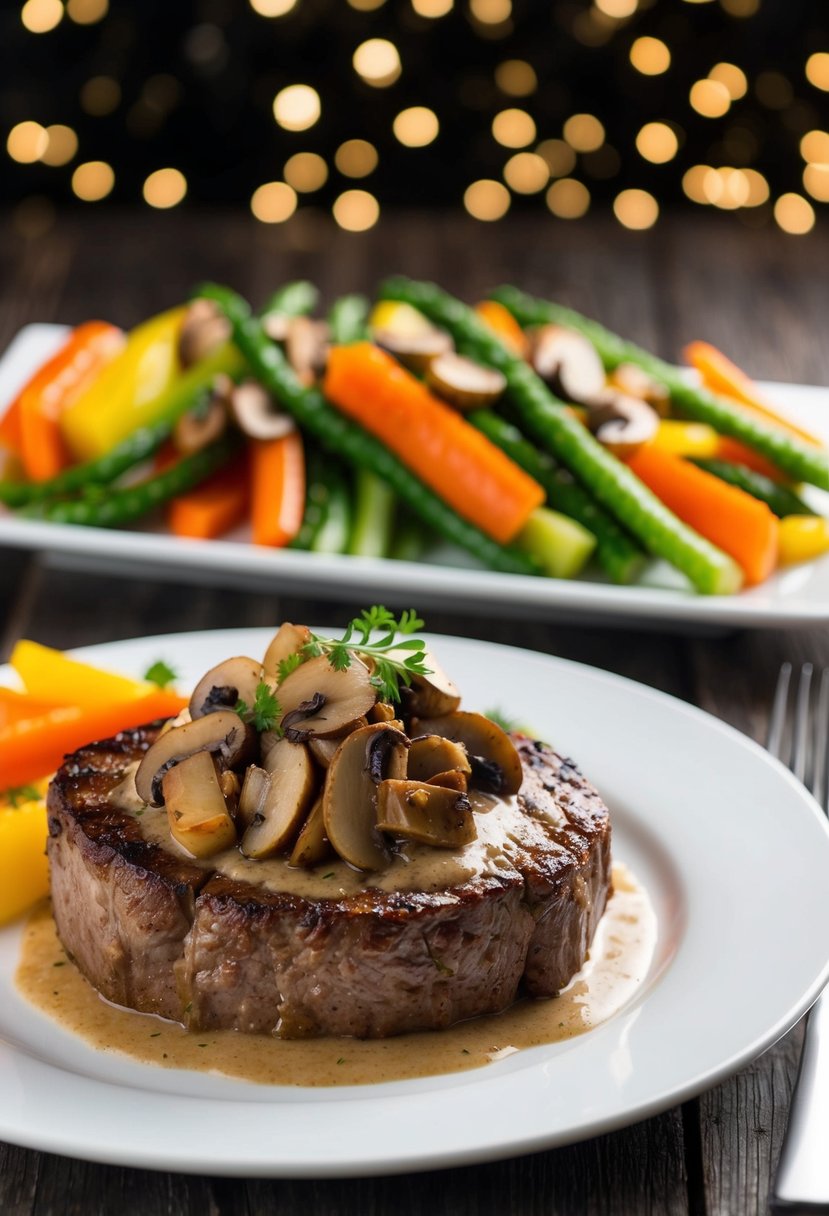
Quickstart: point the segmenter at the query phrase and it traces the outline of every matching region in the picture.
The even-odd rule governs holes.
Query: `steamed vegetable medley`
[[[248,519],[255,544],[373,557],[423,559],[437,542],[450,542],[496,572],[573,578],[590,563],[613,583],[634,583],[652,556],[668,561],[701,593],[728,594],[761,582],[781,564],[809,560],[829,549],[829,522],[802,499],[800,482],[829,490],[829,455],[816,438],[780,416],[761,400],[752,382],[712,346],[696,341],[685,350],[703,385],[692,385],[683,372],[570,310],[505,286],[473,309],[433,285],[395,277],[382,285],[377,303],[352,295],[337,301],[324,321],[313,316],[318,294],[309,283],[287,284],[255,315],[244,300],[226,288],[205,284],[190,304],[149,320],[126,336],[103,322],[79,326],[22,391],[0,422],[0,452],[7,452],[0,501],[27,518],[94,526],[121,526],[161,508],[174,535],[207,539],[220,537]]]

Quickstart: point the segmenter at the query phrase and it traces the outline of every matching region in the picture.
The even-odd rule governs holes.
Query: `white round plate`
[[[522,1051],[478,1070],[412,1081],[324,1090],[260,1086],[200,1073],[157,1069],[94,1050],[27,1006],[13,987],[21,925],[0,932],[0,1138],[23,1145],[103,1162],[213,1174],[314,1177],[377,1174],[454,1165],[530,1152],[612,1130],[672,1106],[734,1072],[782,1035],[815,999],[829,972],[826,926],[829,922],[829,829],[816,803],[783,767],[741,734],[694,708],[614,675],[521,650],[440,636],[431,640],[442,663],[463,690],[465,705],[482,709],[498,706],[575,759],[608,801],[613,817],[614,851],[645,883],[656,909],[660,932],[652,970],[635,1000],[603,1026],[571,1041]],[[98,663],[136,675],[162,657],[180,672],[183,688],[228,653],[262,653],[269,631],[243,630],[159,637],[105,645],[78,652]]]

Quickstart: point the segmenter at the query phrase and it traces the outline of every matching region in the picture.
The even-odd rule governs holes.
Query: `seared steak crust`
[[[156,737],[157,726],[124,733],[73,754],[58,773],[49,791],[49,851],[54,912],[61,940],[87,978],[111,1001],[181,1021],[196,1029],[225,1028],[286,1036],[333,1034],[380,1037],[412,1030],[442,1028],[464,1018],[507,1008],[522,984],[532,996],[553,996],[582,965],[610,890],[610,828],[606,806],[573,765],[542,744],[516,737],[526,776],[519,798],[520,831],[506,834],[500,865],[447,889],[387,892],[371,887],[341,898],[312,899],[241,882],[188,862],[171,842],[169,850],[143,839],[139,820],[110,796],[126,771]]]

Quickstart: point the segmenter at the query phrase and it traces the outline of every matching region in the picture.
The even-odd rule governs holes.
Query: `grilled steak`
[[[450,857],[445,849],[429,851],[438,860],[433,878],[414,889],[386,889],[378,876],[357,877],[342,861],[319,867],[315,880],[325,894],[296,894],[256,880],[258,862],[246,862],[244,875],[222,873],[223,856],[195,864],[157,833],[154,840],[139,809],[126,805],[115,790],[156,736],[158,727],[146,727],[78,751],[60,769],[49,791],[49,852],[54,913],[61,940],[85,976],[108,1000],[180,1021],[195,1029],[227,1028],[292,1037],[327,1034],[381,1037],[413,1030],[442,1028],[464,1018],[505,1009],[521,988],[532,996],[554,996],[582,965],[610,890],[610,824],[604,803],[573,765],[542,744],[515,737],[526,775],[518,798],[478,813],[479,841]]]

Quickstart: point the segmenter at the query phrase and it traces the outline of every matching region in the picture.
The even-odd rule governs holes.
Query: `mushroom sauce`
[[[586,964],[556,999],[520,1001],[501,1014],[464,1021],[449,1029],[368,1041],[344,1038],[285,1040],[233,1032],[187,1032],[179,1024],[114,1006],[102,998],[67,959],[57,935],[48,904],[40,905],[27,925],[16,980],[21,994],[40,1010],[102,1052],[123,1053],[136,1061],[171,1068],[194,1069],[270,1085],[335,1086],[376,1083],[473,1069],[505,1057],[523,1048],[570,1039],[608,1020],[634,998],[648,974],[656,940],[656,918],[647,894],[624,866],[616,865],[613,872],[614,891],[597,932]]]

